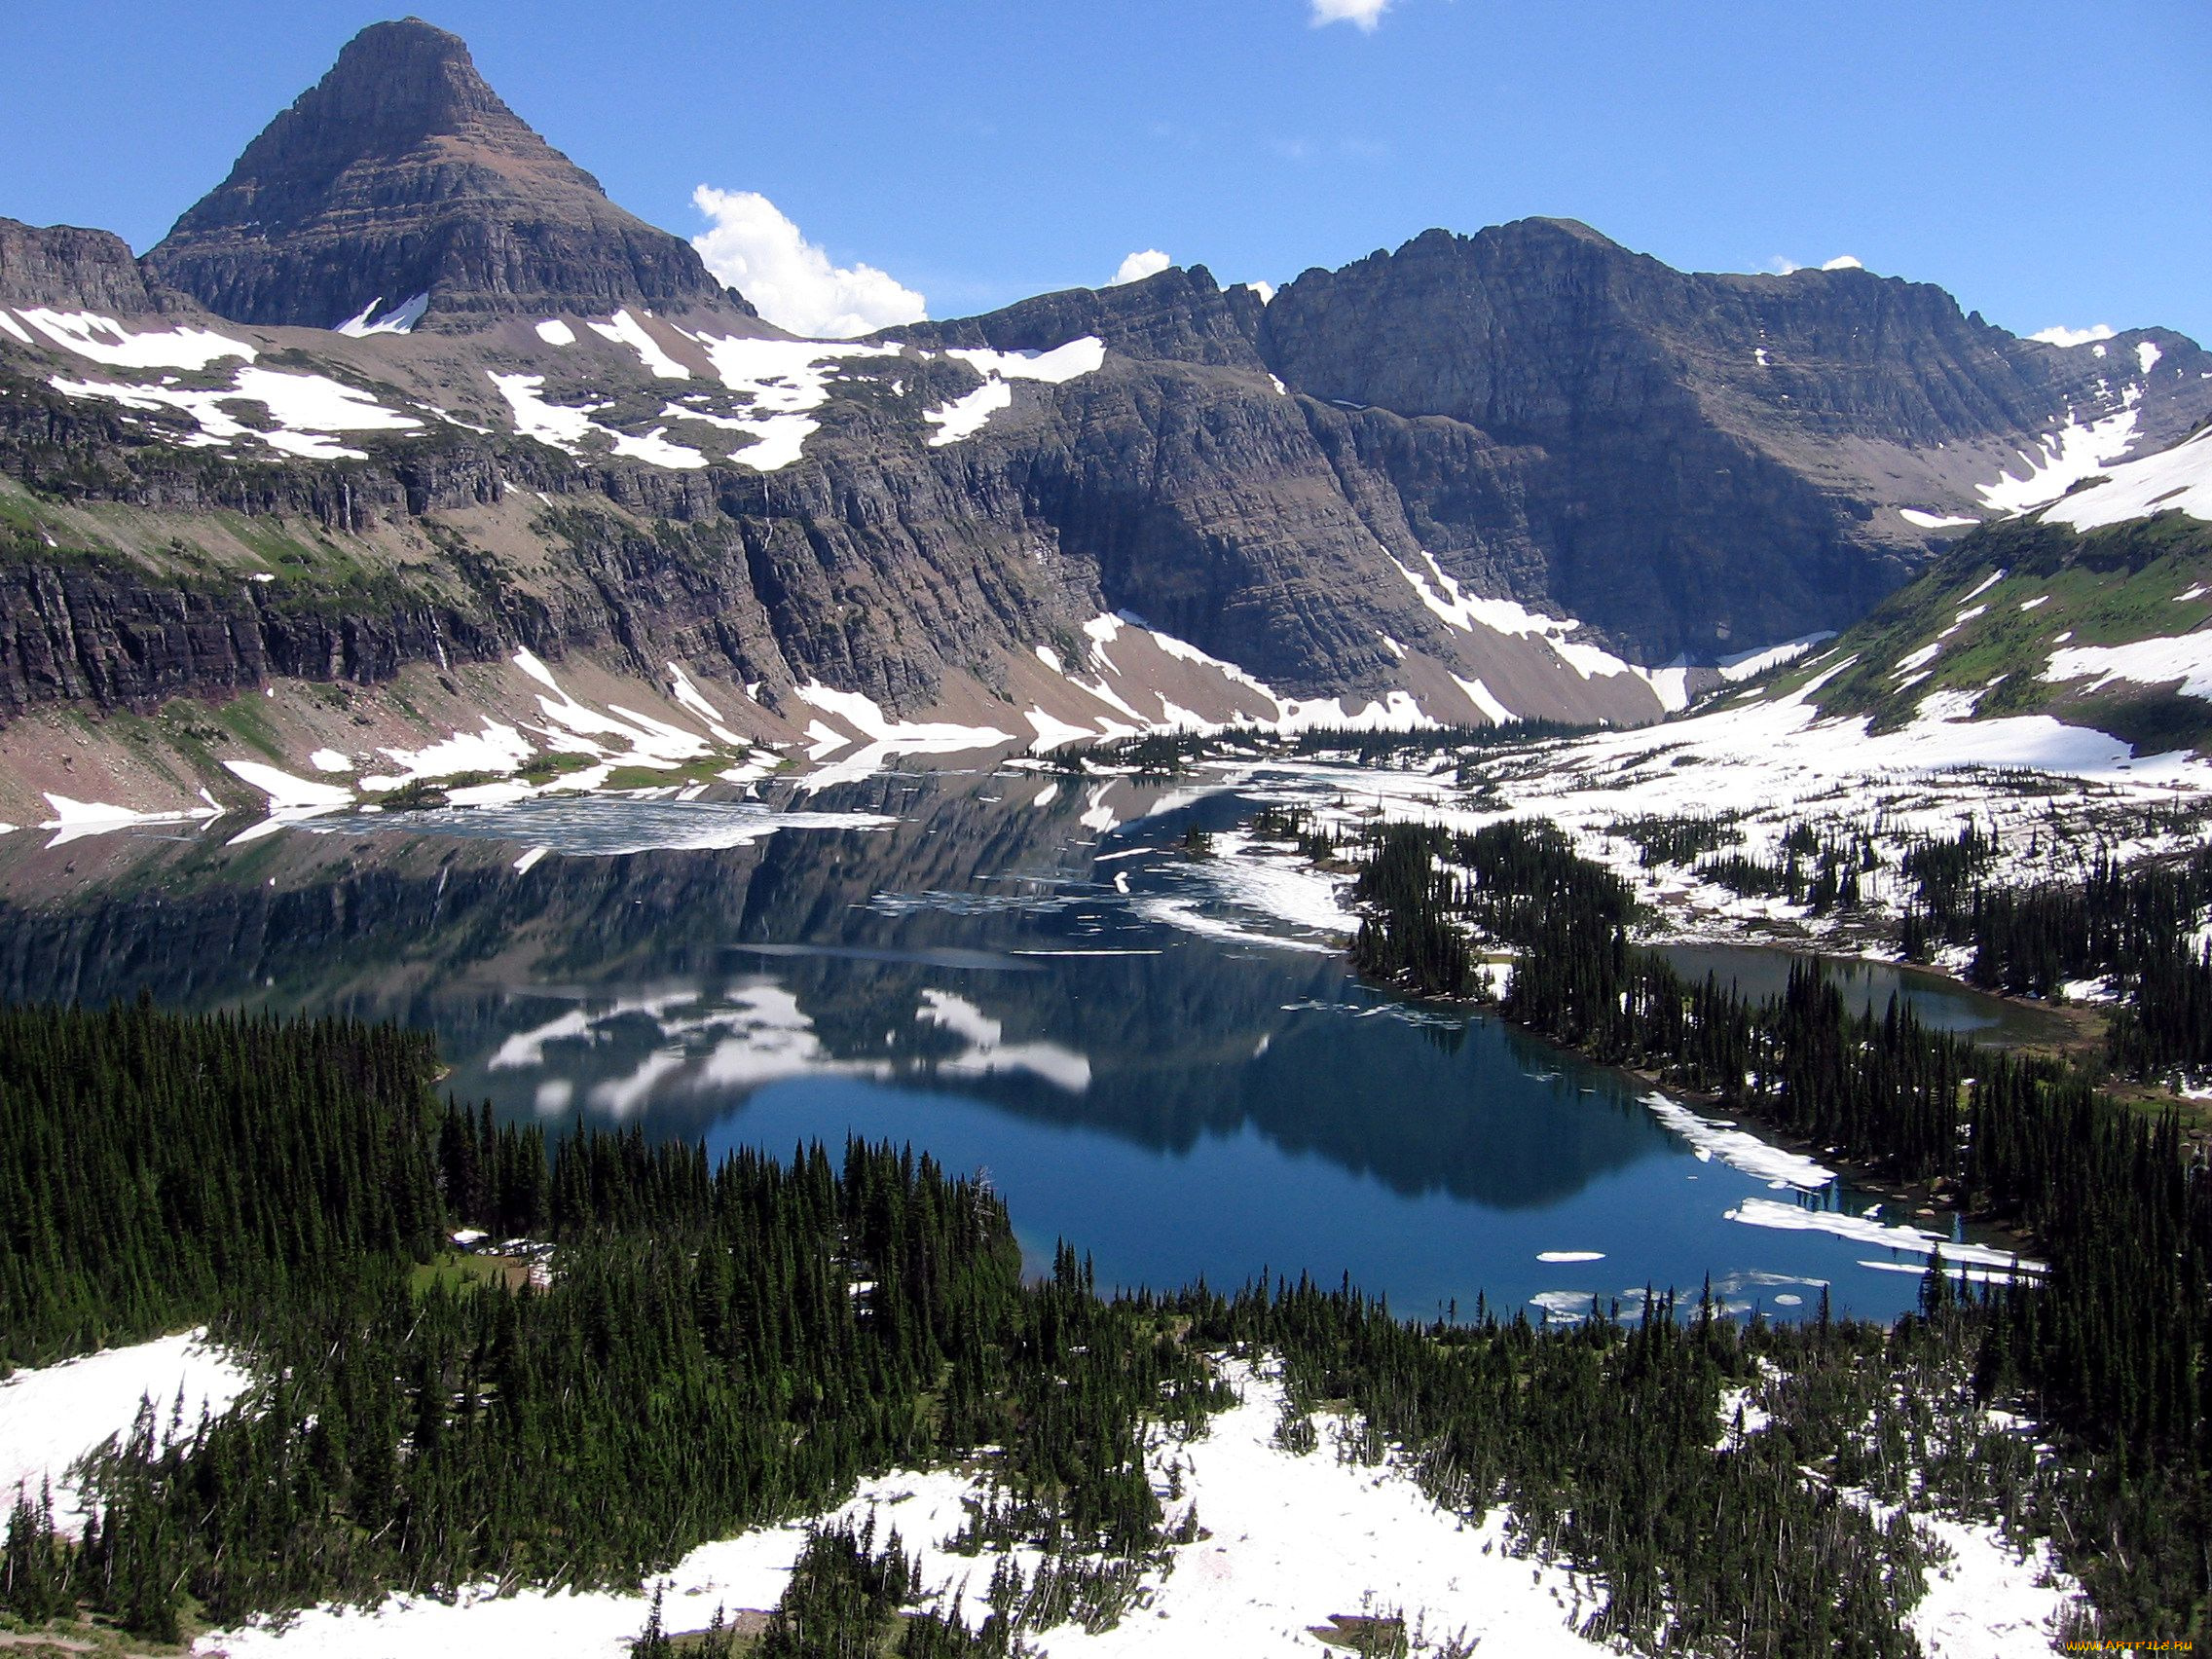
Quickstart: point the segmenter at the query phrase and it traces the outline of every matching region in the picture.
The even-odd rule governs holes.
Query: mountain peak
[[[345,149],[458,132],[467,127],[508,128],[536,138],[480,77],[463,39],[413,17],[369,25],[348,42],[330,70],[260,137],[254,148],[299,143],[305,136]],[[255,160],[251,148],[240,165]]]
[[[557,312],[607,313],[626,304],[682,311],[702,306],[751,313],[710,275],[689,243],[640,221],[608,200],[597,180],[547,143],[484,82],[461,37],[413,18],[372,24],[348,43],[329,71],[247,145],[225,181],[185,214],[146,260],[158,278],[240,322],[325,327],[426,295],[431,326],[469,327],[500,314]]]

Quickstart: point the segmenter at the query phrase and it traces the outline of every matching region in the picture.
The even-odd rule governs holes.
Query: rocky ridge
[[[517,653],[585,663],[666,697],[671,663],[705,682],[737,732],[794,745],[919,719],[1027,741],[1195,720],[1650,719],[1719,678],[1710,664],[1852,622],[1960,530],[2173,436],[2212,414],[2212,365],[2191,341],[2155,329],[2070,350],[2014,339],[1931,287],[1851,271],[1751,277],[1678,273],[1568,221],[1528,220],[1462,238],[1436,231],[1338,272],[1309,272],[1268,302],[1197,267],[846,343],[783,339],[715,288],[689,247],[628,217],[498,101],[454,37],[413,21],[368,29],[142,265],[103,234],[0,225],[0,566],[11,603],[0,640],[0,719],[87,707],[152,718],[176,699],[321,685],[393,688],[370,723],[410,750],[472,709],[522,719],[542,691],[512,666]],[[267,752],[330,734],[303,692],[296,726]],[[15,732],[0,764],[23,774],[36,735]],[[876,710],[854,722],[823,701],[852,694]],[[390,310],[421,279],[421,314]]]
[[[512,113],[481,78],[461,39],[413,18],[370,26],[349,43],[330,71],[246,147],[226,181],[187,212],[145,259],[153,276],[235,321],[332,328],[353,319],[368,327],[424,296],[429,327],[467,327],[491,315],[566,311],[609,312],[628,305],[752,315],[752,308],[714,278],[690,245],[610,203],[598,184]]]

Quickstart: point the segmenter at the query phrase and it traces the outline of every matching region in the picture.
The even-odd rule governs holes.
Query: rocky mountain
[[[571,311],[608,313],[625,306],[751,313],[751,308],[712,277],[691,246],[610,203],[598,184],[512,113],[478,74],[462,40],[413,18],[370,26],[347,45],[330,71],[248,145],[224,182],[188,211],[145,261],[153,276],[235,321],[330,328],[404,314],[445,328],[468,326],[490,315]]]
[[[1467,493],[1461,469],[1410,465],[1399,423],[1386,422],[1362,447],[1389,475],[1425,546],[1477,587],[1517,589],[1515,561],[1542,560],[1552,603],[1632,641],[1646,660],[1711,656],[1835,625],[1862,611],[1919,565],[1933,530],[1955,530],[1995,510],[2054,497],[2096,462],[2171,442],[2212,414],[2212,357],[2171,330],[2141,330],[2075,350],[2021,339],[1967,313],[1940,288],[1849,269],[1772,275],[1682,274],[1568,220],[1528,220],[1462,237],[1436,230],[1337,272],[1311,271],[1285,287],[1264,313],[1257,344],[1270,368],[1298,389],[1337,407],[1456,423],[1513,452],[1514,524],[1501,528],[1495,501]]]
[[[1892,597],[1827,649],[1813,697],[1825,714],[1868,716],[1877,734],[1932,718],[1955,720],[2040,714],[2121,738],[2140,755],[2212,747],[2212,428],[2162,451],[2119,465],[2039,512],[1989,524],[1965,536],[1921,578]],[[1810,662],[1770,693],[1785,697],[1814,676]]]
[[[714,284],[689,246],[632,218],[505,109],[452,36],[413,20],[369,28],[142,262],[101,232],[0,228],[0,817],[41,812],[40,797],[172,805],[259,768],[390,781],[535,766],[559,754],[606,769],[760,764],[755,742],[824,759],[986,743],[1052,743],[1196,720],[1294,724],[1653,719],[1776,643],[1849,626],[1969,526],[2025,511],[2212,417],[2212,362],[2189,340],[2156,329],[2066,349],[2013,338],[1931,287],[1852,270],[1757,276],[1681,274],[1568,221],[1528,220],[1461,238],[1439,231],[1264,297],[1194,268],[843,343],[785,338]]]
[[[122,239],[109,232],[62,226],[39,228],[0,218],[0,302],[26,308],[90,309],[124,316],[179,309],[179,298],[149,287],[145,274]]]

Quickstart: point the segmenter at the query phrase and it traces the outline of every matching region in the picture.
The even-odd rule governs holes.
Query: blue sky
[[[2026,0],[1740,0],[1714,5],[1639,0],[715,0],[711,3],[423,0],[424,16],[467,37],[484,74],[519,112],[645,218],[690,237],[706,229],[695,188],[763,194],[838,266],[873,265],[949,317],[1057,286],[1107,281],[1129,252],[1158,248],[1234,282],[1343,263],[1438,225],[1464,231],[1535,212],[1578,217],[1630,246],[1688,269],[1750,270],[1854,255],[1878,272],[1936,281],[2006,327],[2163,324],[2212,340],[2212,12],[2203,0],[2055,5]],[[278,108],[318,77],[353,30],[394,10],[352,0],[51,3],[0,7],[10,95],[0,106],[0,215],[103,226],[148,247]],[[1317,24],[1315,4],[1371,16]]]

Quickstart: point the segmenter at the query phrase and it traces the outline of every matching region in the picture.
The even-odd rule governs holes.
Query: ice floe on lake
[[[1773,1230],[1820,1232],[1858,1242],[1927,1258],[1938,1253],[1953,1268],[1984,1268],[2031,1278],[2046,1272],[2046,1265],[2002,1248],[1956,1240],[1929,1230],[1903,1225],[1892,1225],[1867,1216],[1812,1208],[1790,1202],[1750,1197],[1725,1213],[1729,1220]],[[1902,1264],[1908,1271],[1921,1272],[1921,1266]],[[1893,1264],[1861,1263],[1883,1269]]]
[[[1772,1186],[1817,1191],[1834,1180],[1835,1173],[1809,1157],[1777,1147],[1727,1121],[1705,1118],[1679,1103],[1655,1092],[1642,1096],[1642,1103],[1660,1123],[1691,1145],[1701,1159],[1715,1159],[1745,1173],[1768,1180]]]

